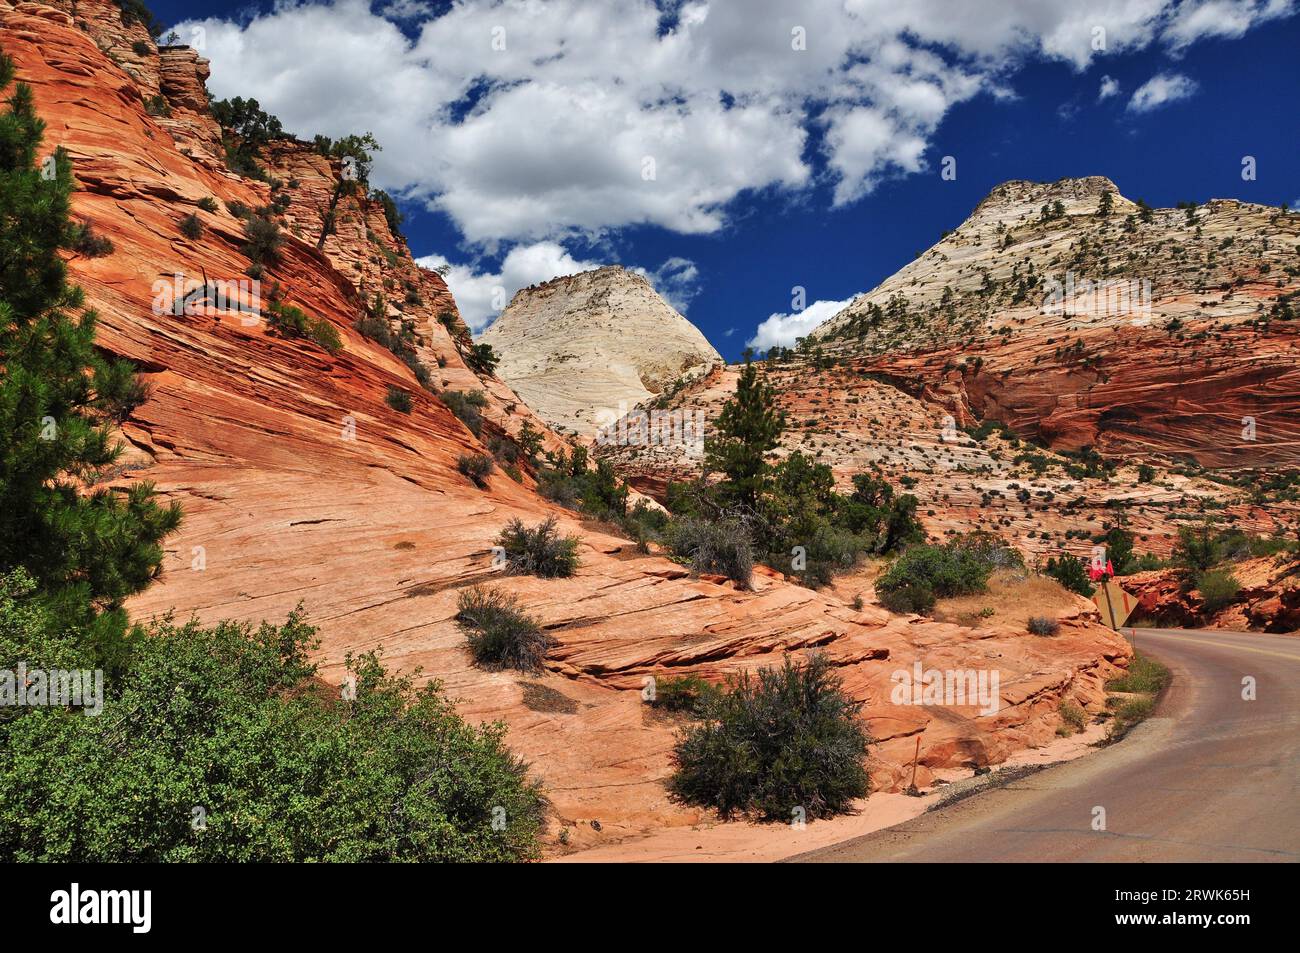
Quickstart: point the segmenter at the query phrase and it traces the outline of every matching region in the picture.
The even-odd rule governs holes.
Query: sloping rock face
[[[1100,710],[1102,681],[1128,662],[1128,643],[1080,612],[1056,639],[892,617],[759,574],[752,593],[715,578],[692,578],[679,566],[554,510],[529,487],[496,472],[480,490],[457,471],[458,456],[485,452],[484,440],[533,419],[505,383],[468,371],[454,342],[464,325],[445,326],[433,313],[454,307],[437,275],[416,270],[372,203],[344,199],[338,232],[317,252],[315,231],[336,170],[307,147],[287,144],[270,159],[276,177],[294,178],[280,259],[263,280],[278,283],[283,300],[334,326],[343,341],[339,354],[272,331],[260,317],[229,308],[174,312],[154,300],[177,276],[237,282],[248,266],[242,222],[226,211],[228,202],[260,207],[270,200],[268,185],[241,179],[178,144],[202,131],[172,133],[144,111],[140,85],[96,45],[96,37],[54,6],[0,1],[0,44],[15,60],[48,126],[46,146],[68,148],[80,185],[74,211],[116,244],[106,258],[71,257],[71,271],[100,315],[100,346],[137,362],[152,391],[121,428],[130,449],[112,485],[147,479],[185,508],[185,524],[169,542],[161,579],[129,606],[138,620],[174,610],[180,618],[279,619],[300,602],[320,629],[322,674],[340,682],[346,654],[381,648],[389,665],[441,680],[469,718],[505,721],[511,745],[530,761],[556,807],[550,835],[578,847],[703,818],[669,801],[664,788],[677,724],[652,713],[640,694],[648,677],[697,672],[711,678],[818,650],[831,654],[851,692],[865,703],[877,789],[905,785],[917,737],[922,741],[917,783],[927,785],[933,768],[990,763],[1053,738],[1064,697]],[[500,583],[542,621],[557,642],[542,676],[530,677],[475,669],[453,620],[460,588],[485,581]],[[393,295],[393,309],[416,324],[422,353],[447,361],[433,370],[435,389],[481,387],[489,393],[483,439],[476,438],[392,353],[353,330],[363,305],[386,280],[415,283],[415,296]],[[582,568],[569,580],[499,577],[490,549],[504,522],[515,516],[533,523],[554,512],[581,538]],[[891,703],[891,675],[920,661],[932,667],[999,674],[998,711],[986,715],[970,704],[912,706]],[[412,413],[398,413],[384,401],[391,386],[412,394]],[[177,222],[194,212],[206,227],[197,240],[181,236]],[[80,15],[88,17],[97,0],[78,0]],[[86,23],[116,22],[101,10]],[[197,205],[208,196],[217,200],[215,213]]]
[[[1000,185],[957,229],[871,292],[858,298],[814,332],[827,355],[859,357],[912,393],[938,399],[960,420],[990,417],[1059,449],[1094,447],[1104,454],[1163,454],[1212,466],[1295,466],[1300,458],[1300,298],[1288,298],[1300,290],[1300,214],[1232,200],[1213,200],[1198,209],[1144,209],[1122,197],[1108,179],[1096,177],[1044,184],[1016,181]]]
[[[701,332],[660,297],[645,277],[616,265],[557,279],[519,291],[481,340],[492,345],[502,360],[497,372],[547,421],[588,438],[642,401],[657,395],[678,378],[695,374],[723,361]]]

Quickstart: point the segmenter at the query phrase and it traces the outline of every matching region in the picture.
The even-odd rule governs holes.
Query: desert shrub
[[[495,669],[507,668],[527,672],[538,671],[553,641],[542,629],[538,622],[521,611],[515,598],[496,588],[475,586],[460,593],[456,621],[465,633],[472,656],[478,665]]]
[[[1178,533],[1178,541],[1172,549],[1171,562],[1190,573],[1201,573],[1213,567],[1222,557],[1221,547],[1214,525],[1209,519],[1195,527],[1180,527]]]
[[[921,545],[906,550],[876,582],[876,589],[887,608],[889,593],[899,593],[894,604],[923,605],[928,598],[930,605],[924,609],[894,610],[899,611],[926,611],[933,606],[933,597],[953,597],[983,592],[993,571],[1013,561],[1003,545],[995,545],[984,538],[955,540],[943,545]]]
[[[719,688],[696,675],[656,677],[655,681],[655,696],[652,703],[655,708],[667,711],[699,714],[706,710],[708,705],[715,700],[719,694]]]
[[[404,351],[399,356],[402,361],[408,368],[421,386],[427,390],[431,388],[432,376],[428,368],[422,363],[414,352]]]
[[[235,218],[245,219],[251,216],[252,212],[249,206],[240,201],[236,200],[225,203],[227,209]]]
[[[483,342],[471,345],[464,355],[466,363],[470,368],[478,373],[492,374],[499,363],[499,358],[495,353],[491,345]]]
[[[144,57],[150,56],[153,52],[153,49],[148,42],[141,40],[137,40],[132,43],[132,50],[137,56]]]
[[[1035,635],[1047,637],[1055,636],[1059,633],[1060,625],[1056,619],[1044,616],[1032,616],[1028,619],[1027,628],[1030,633]]]
[[[1142,653],[1135,653],[1130,661],[1126,674],[1111,680],[1105,684],[1105,689],[1110,692],[1141,693],[1155,694],[1162,690],[1167,683],[1170,676],[1169,669]]]
[[[870,545],[864,538],[822,521],[817,521],[806,537],[790,536],[781,538],[780,549],[768,553],[764,561],[768,565],[798,578],[803,585],[816,588],[829,584],[836,573],[851,569],[863,553],[870,551]],[[796,561],[794,546],[801,546],[802,568]]]
[[[1210,570],[1200,573],[1195,580],[1195,587],[1200,593],[1204,606],[1204,611],[1208,614],[1216,613],[1234,602],[1241,588],[1240,583],[1230,571],[1222,570]]]
[[[114,0],[119,10],[119,19],[122,24],[129,27],[138,23],[145,28],[151,37],[155,39],[162,34],[163,25],[154,15],[143,0]]]
[[[282,625],[163,623],[136,639],[126,671],[104,684],[105,709],[97,718],[61,707],[10,708],[0,724],[0,853],[9,860],[57,862],[278,862],[507,861],[535,858],[547,804],[524,763],[507,749],[503,725],[474,726],[462,719],[436,682],[416,688],[411,677],[390,674],[373,652],[346,661],[355,681],[355,698],[344,700],[309,660],[315,632],[296,612]],[[20,657],[32,665],[78,667],[57,635],[47,635],[25,600],[13,602],[0,583],[0,648],[6,665]],[[205,830],[189,824],[195,804],[205,808]],[[49,770],[49,764],[77,765],[77,770]]]
[[[1127,574],[1160,569],[1166,566],[1165,561],[1151,553],[1143,553],[1135,557],[1127,568],[1128,570]]]
[[[1084,729],[1086,721],[1086,712],[1078,705],[1067,700],[1063,700],[1058,710],[1063,723],[1063,727],[1067,729],[1067,733],[1076,733]]]
[[[666,545],[675,556],[688,562],[696,572],[721,574],[745,587],[749,586],[753,567],[752,546],[748,530],[742,522],[736,519],[726,519],[711,521],[695,518],[674,519],[664,531]]]
[[[1055,579],[1067,589],[1084,596],[1092,596],[1094,588],[1089,578],[1085,562],[1081,559],[1069,554],[1063,554],[1058,558],[1049,558],[1044,567],[1045,574]]]
[[[504,465],[517,463],[520,457],[521,450],[516,443],[508,437],[492,436],[487,440],[487,446],[492,456]]]
[[[524,454],[530,466],[536,466],[538,457],[542,451],[544,443],[544,438],[542,432],[532,425],[530,421],[525,420],[516,434],[514,439]]]
[[[460,419],[475,436],[480,436],[482,422],[482,410],[487,407],[487,400],[483,391],[477,390],[468,392],[451,390],[441,392],[439,396],[456,417]]]
[[[580,541],[577,536],[560,537],[556,518],[552,515],[532,529],[527,528],[518,517],[509,521],[495,542],[505,551],[508,571],[512,573],[533,575],[546,578],[568,577],[573,575],[579,564],[577,549]]]
[[[342,348],[342,342],[337,330],[328,320],[311,317],[299,308],[272,299],[265,310],[265,318],[268,326],[285,337],[309,339],[332,354],[337,354]]]
[[[412,411],[412,402],[411,395],[406,391],[394,386],[388,386],[385,398],[385,403],[391,408],[401,413],[408,414]]]
[[[210,213],[214,213],[218,211],[218,203],[212,196],[205,196],[198,200],[197,204],[199,208]]]
[[[649,505],[645,500],[639,500],[633,509],[618,523],[629,538],[636,541],[640,552],[649,552],[649,544],[650,540],[661,541],[663,532],[669,524],[670,516],[662,510]]]
[[[279,227],[276,223],[261,215],[254,214],[245,220],[245,236],[247,240],[242,247],[243,252],[255,265],[272,266],[278,262],[283,240]]]
[[[702,723],[689,727],[678,741],[674,754],[676,768],[669,782],[670,792],[683,802],[714,807],[725,818],[738,812],[787,821],[798,808],[809,818],[823,818],[848,810],[855,799],[867,796],[869,784],[864,762],[869,741],[858,715],[861,704],[847,698],[830,662],[818,653],[800,667],[787,656],[782,667],[742,673],[704,707]]]
[[[457,466],[460,472],[481,488],[487,487],[487,477],[494,471],[495,465],[491,456],[484,454],[467,454],[458,456]]]
[[[191,213],[183,218],[180,222],[179,228],[183,236],[192,240],[197,240],[201,238],[204,232],[204,227],[202,222],[195,213]]]
[[[115,245],[110,239],[97,233],[89,222],[80,221],[70,224],[66,246],[76,252],[90,258],[104,257],[111,254],[115,251]]]
[[[912,580],[900,583],[885,591],[878,590],[878,601],[889,611],[902,614],[914,613],[925,614],[934,609],[936,597],[933,587],[927,582],[919,580]]]
[[[548,465],[540,469],[538,474],[539,488],[542,495],[564,506],[577,509],[599,518],[620,521],[626,514],[628,487],[618,478],[610,461],[600,460],[594,469],[588,467],[588,450],[578,446],[569,457],[562,451],[555,455],[547,454]]]
[[[366,338],[380,344],[385,348],[392,349],[393,337],[388,319],[381,314],[368,310],[360,315],[354,325],[355,329]]]
[[[1106,743],[1112,743],[1121,739],[1137,724],[1149,717],[1155,707],[1155,697],[1149,695],[1126,700],[1119,706],[1107,728],[1105,739]]]
[[[169,118],[171,114],[170,106],[166,99],[161,95],[153,95],[144,99],[144,106],[146,114],[152,117],[159,118]]]

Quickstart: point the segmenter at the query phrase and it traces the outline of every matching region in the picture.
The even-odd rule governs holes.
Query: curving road
[[[1008,861],[1114,862],[1172,861],[1219,862],[1300,862],[1300,636],[1208,631],[1137,629],[1134,641],[1139,649],[1169,665],[1174,678],[1155,714],[1117,745],[929,813],[894,827],[792,859],[799,862]],[[1255,678],[1256,701],[1242,700],[1244,677]],[[1105,831],[1092,830],[1095,807],[1105,808]]]

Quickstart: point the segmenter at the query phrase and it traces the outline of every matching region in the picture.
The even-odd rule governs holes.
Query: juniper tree
[[[706,438],[705,456],[707,469],[724,475],[725,480],[718,488],[719,502],[725,505],[739,505],[756,511],[767,479],[768,469],[767,456],[777,445],[784,428],[784,414],[776,409],[774,389],[760,378],[751,353],[747,352],[735,394],[726,402],[714,424],[714,436]]]
[[[69,284],[59,249],[70,236],[69,207],[73,181],[70,159],[61,149],[46,157],[40,154],[44,125],[36,114],[31,87],[18,82],[0,114],[0,576],[23,567],[37,584],[33,595],[60,629],[83,638],[99,663],[112,662],[127,628],[122,602],[155,578],[162,558],[161,540],[178,526],[181,512],[175,504],[160,507],[151,484],[139,483],[120,493],[93,486],[99,474],[116,461],[120,450],[110,439],[111,412],[131,409],[141,392],[130,364],[105,359],[94,349],[95,313],[85,309],[81,289]],[[15,78],[14,62],[0,51],[0,94],[9,89]]]

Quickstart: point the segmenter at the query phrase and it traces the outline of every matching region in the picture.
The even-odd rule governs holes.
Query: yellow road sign
[[[1093,601],[1099,608],[1103,622],[1114,628],[1121,626],[1138,606],[1138,599],[1124,590],[1112,580],[1108,580],[1103,585],[1098,587],[1093,597]]]

